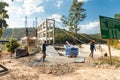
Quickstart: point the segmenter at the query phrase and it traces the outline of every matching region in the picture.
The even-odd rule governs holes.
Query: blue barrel
[[[66,49],[65,51],[67,56],[77,56],[78,54],[78,48],[71,47],[68,45],[67,44]]]
[[[71,48],[71,53],[69,54],[74,55],[78,55],[78,48]]]
[[[65,51],[66,55],[70,55],[69,54],[71,50],[71,49],[70,45],[66,45],[65,47]]]

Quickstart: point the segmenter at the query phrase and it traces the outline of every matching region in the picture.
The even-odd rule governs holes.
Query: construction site
[[[0,0],[0,80],[120,80],[120,4],[120,0]]]
[[[102,64],[100,60],[99,62],[100,57],[102,60],[109,55],[108,45],[106,44],[99,44],[96,42],[95,46],[96,50],[94,53],[94,57],[89,57],[90,51],[90,44],[86,44],[85,42],[78,39],[73,36],[69,35],[70,36],[79,41],[83,44],[79,45],[73,45],[69,43],[71,47],[67,47],[68,43],[63,46],[55,46],[54,32],[55,24],[55,20],[51,19],[46,19],[45,21],[38,26],[37,25],[35,37],[28,37],[27,26],[26,29],[26,35],[25,37],[21,39],[21,45],[27,46],[27,48],[29,55],[26,55],[24,50],[16,52],[12,58],[7,55],[2,55],[0,59],[0,80],[120,80],[119,73],[120,75],[119,67],[116,65],[106,64]],[[43,55],[41,51],[41,46],[45,40],[46,40],[49,45],[46,48],[46,58],[45,62],[39,60],[41,59]],[[111,53],[113,53],[112,56],[117,56],[118,60],[120,56],[119,50],[116,49],[111,47]],[[27,25],[27,20],[26,22],[26,27]],[[107,54],[107,56],[104,55]]]

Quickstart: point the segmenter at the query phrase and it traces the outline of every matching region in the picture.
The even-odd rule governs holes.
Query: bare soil
[[[85,57],[85,63],[74,63],[74,59],[76,58],[69,58],[65,56],[55,57],[51,57],[47,56],[47,60],[46,62],[38,61],[38,59],[34,56],[24,57],[16,59],[15,58],[11,58],[7,55],[2,55],[2,58],[0,58],[0,64],[4,65],[5,67],[9,69],[9,72],[5,74],[0,75],[0,80],[120,80],[120,75],[119,77],[120,72],[120,68],[115,66],[106,64],[101,66],[94,64],[94,63],[97,59],[98,58],[93,58]]]

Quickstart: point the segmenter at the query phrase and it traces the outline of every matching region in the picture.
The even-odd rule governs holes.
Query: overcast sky
[[[35,17],[38,17],[38,25],[42,22],[47,18],[52,18],[59,22],[62,15],[66,15],[67,16],[69,12],[70,7],[72,3],[72,0],[16,0],[13,2],[10,1],[12,0],[4,0],[2,1],[7,1],[9,3],[9,7],[5,8],[8,10],[9,18],[7,21],[9,25],[10,28],[17,27],[15,28],[25,27],[25,23],[24,25],[25,20],[25,16],[29,17],[28,18],[28,27],[32,27],[33,26],[33,22],[35,19]],[[83,8],[87,10],[86,11],[87,17],[84,19],[85,20],[78,25],[81,27],[80,33],[99,33],[100,31],[99,22],[99,18],[98,20],[99,15],[110,17],[112,17],[113,18],[116,13],[120,13],[120,0],[77,0],[79,1],[83,1],[84,3]],[[61,27],[62,29],[62,26]]]

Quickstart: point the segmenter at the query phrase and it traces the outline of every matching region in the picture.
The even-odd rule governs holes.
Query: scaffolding
[[[50,44],[53,44],[53,46],[55,42],[54,37],[55,21],[54,19],[46,19],[44,22],[37,27],[37,44],[40,45],[44,42],[43,41],[47,40],[46,41]]]

